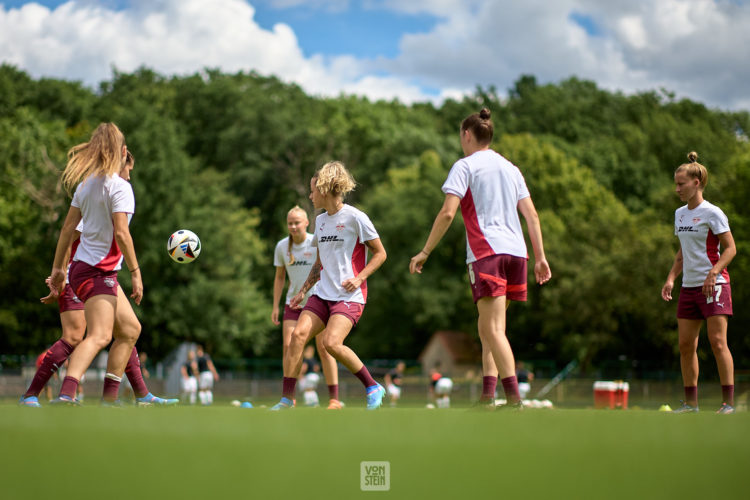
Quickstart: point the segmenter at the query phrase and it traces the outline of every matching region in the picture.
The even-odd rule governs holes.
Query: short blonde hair
[[[357,183],[341,161],[331,161],[322,166],[316,173],[314,177],[316,180],[315,185],[323,195],[329,194],[338,197],[343,197],[354,189]]]
[[[61,179],[63,185],[69,194],[76,185],[93,175],[104,175],[108,176],[119,173],[124,164],[122,156],[122,148],[125,144],[124,136],[118,127],[113,123],[101,123],[94,131],[89,141],[75,146],[69,150],[67,164]]]
[[[699,163],[697,164],[698,154],[694,151],[687,154],[689,162],[681,165],[676,169],[675,174],[684,172],[691,178],[695,178],[699,180],[701,189],[706,187],[708,179],[708,173],[706,167]]]

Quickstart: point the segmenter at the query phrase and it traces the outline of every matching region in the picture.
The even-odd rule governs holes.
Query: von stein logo
[[[362,461],[360,464],[360,487],[362,491],[390,491],[390,462],[386,461]]]

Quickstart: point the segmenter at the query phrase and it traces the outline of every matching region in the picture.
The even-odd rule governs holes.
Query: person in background
[[[319,397],[317,393],[317,388],[320,378],[321,365],[315,357],[315,349],[311,344],[307,344],[303,353],[303,359],[299,377],[300,387],[303,393],[303,399],[305,406],[311,407],[315,407],[319,406]],[[335,409],[340,409],[340,405],[339,407]]]
[[[405,369],[405,363],[402,361],[398,361],[395,367],[385,375],[386,389],[390,399],[389,404],[393,407],[397,406],[398,400],[400,399],[402,390],[403,376]]]
[[[209,355],[204,350],[199,344],[196,348],[196,361],[198,369],[198,396],[201,404],[205,406],[213,404],[213,391],[214,383],[219,380],[219,375]]]
[[[196,404],[198,388],[198,366],[196,360],[196,352],[192,349],[187,352],[187,360],[181,367],[181,375],[182,397],[188,400],[189,404],[192,405]]]
[[[516,374],[519,386],[519,393],[522,400],[526,399],[530,391],[530,384],[534,378],[534,373],[525,367],[524,361],[518,361],[516,369]]]

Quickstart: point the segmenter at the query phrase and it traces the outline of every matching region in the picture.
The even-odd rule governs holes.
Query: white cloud
[[[750,79],[750,28],[750,6],[746,1],[708,0],[627,0],[604,2],[597,0],[528,0],[521,2],[506,0],[472,0],[466,3],[455,0],[416,0],[409,2],[383,0],[374,3],[404,12],[430,14],[442,19],[430,33],[404,35],[399,56],[393,61],[380,61],[381,65],[394,75],[418,79],[433,87],[454,86],[468,91],[476,84],[494,84],[500,89],[508,88],[523,73],[536,75],[541,81],[558,81],[573,75],[592,80],[607,88],[629,92],[656,89],[663,86],[685,97],[726,108],[747,108],[746,82]],[[570,18],[573,13],[589,17],[596,25],[596,31],[591,33]]]
[[[0,61],[13,63],[33,75],[81,80],[93,86],[111,77],[111,67],[130,72],[143,64],[165,74],[188,74],[213,66],[228,72],[253,70],[299,84],[308,92],[318,94],[360,93],[374,99],[435,100],[473,90],[476,85],[494,85],[503,92],[522,74],[534,74],[543,82],[558,81],[573,75],[592,80],[606,88],[628,92],[666,87],[679,95],[724,108],[748,108],[746,83],[750,78],[750,7],[746,1],[710,0],[617,0],[608,3],[597,0],[526,0],[522,2],[500,0],[365,0],[364,8],[391,10],[403,14],[435,16],[437,21],[431,32],[404,34],[399,43],[399,54],[393,58],[362,59],[352,56],[305,55],[293,30],[284,23],[265,30],[254,20],[255,10],[246,0],[133,0],[125,10],[115,11],[85,0],[72,0],[53,10],[31,3],[17,9],[0,8]],[[350,0],[315,0],[305,6],[327,10],[346,9]],[[597,27],[593,33],[570,18],[573,13],[588,17]],[[272,5],[291,7],[302,0],[265,0]]]
[[[262,74],[273,74],[284,80],[297,83],[311,93],[335,96],[342,92],[360,92],[374,98],[401,98],[409,102],[423,98],[418,88],[393,78],[368,75],[361,62],[352,57],[326,58],[320,55],[305,58],[292,28],[284,24],[277,24],[270,30],[263,29],[254,20],[254,8],[243,0],[215,0],[209,3],[201,0],[162,0],[158,2],[139,2],[129,10],[116,11],[72,1],[53,10],[34,4],[27,4],[19,9],[0,10],[0,60],[14,64],[36,76],[45,76],[79,80],[93,86],[111,77],[111,67],[128,72],[144,65],[166,74],[189,74],[207,67],[218,67],[225,71],[255,70]],[[334,5],[336,1],[321,2]]]

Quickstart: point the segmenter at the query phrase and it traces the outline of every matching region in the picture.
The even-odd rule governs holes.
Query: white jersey
[[[294,262],[290,265],[289,246],[289,236],[283,239],[277,243],[274,254],[274,266],[279,267],[285,267],[290,283],[287,291],[285,304],[289,304],[291,300],[301,289],[309,275],[313,265],[317,257],[317,249],[313,244],[313,234],[306,233],[306,238],[301,244],[292,243],[291,253],[294,258]],[[308,298],[312,292],[312,288],[306,295],[301,305],[304,306]]]
[[[690,211],[686,205],[677,209],[675,213],[675,233],[679,238],[683,257],[682,282],[682,287],[695,287],[702,286],[710,270],[720,257],[720,245],[717,235],[730,231],[727,217],[720,208],[704,200],[700,205]],[[726,268],[717,276],[716,283],[729,283],[729,274]]]
[[[367,264],[367,249],[364,242],[380,238],[368,216],[361,211],[345,203],[340,211],[331,216],[324,212],[316,218],[314,246],[317,246],[322,266],[320,279],[315,286],[312,293],[325,300],[352,302],[365,304],[367,297],[367,286],[366,282],[353,292],[346,291],[342,285],[345,280],[356,277]]]
[[[105,271],[115,271],[120,269],[123,256],[114,238],[113,213],[127,213],[129,221],[135,209],[134,193],[129,182],[116,174],[108,177],[102,176],[90,177],[78,186],[74,195],[71,205],[81,210],[83,226],[79,244],[74,257],[74,261],[81,261]]]
[[[518,202],[530,195],[523,176],[518,168],[502,156],[491,150],[482,150],[460,160],[453,165],[442,188],[443,193],[457,195],[461,200],[461,210],[466,228],[467,242],[467,264],[488,256],[499,254],[507,254],[524,258],[528,257],[522,229],[517,210]]]

